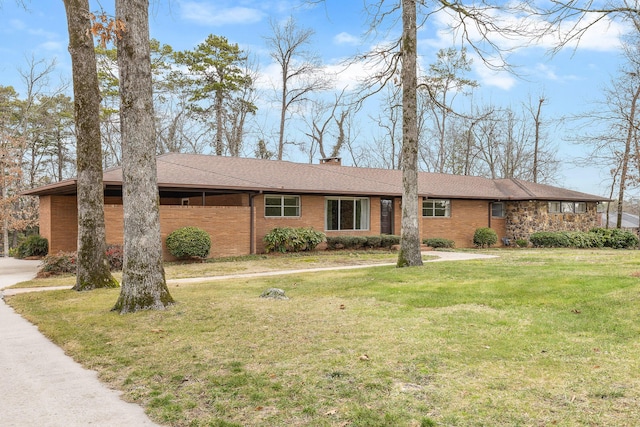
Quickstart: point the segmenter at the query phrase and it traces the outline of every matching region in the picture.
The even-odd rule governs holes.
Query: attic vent
[[[341,166],[341,158],[339,157],[326,157],[328,158],[324,158],[320,159],[320,164],[322,164],[334,166]]]

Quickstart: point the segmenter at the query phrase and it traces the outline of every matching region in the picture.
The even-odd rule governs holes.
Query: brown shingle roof
[[[162,189],[186,189],[279,192],[306,194],[326,194],[400,196],[402,192],[402,172],[395,170],[295,163],[291,162],[191,154],[174,154],[157,156],[158,185]],[[420,172],[419,177],[419,194],[428,197],[503,200],[565,200],[600,201],[606,198],[551,186],[512,179],[491,179],[480,177],[428,173]],[[24,192],[33,195],[58,194],[74,194],[76,180],[68,180]],[[122,168],[115,168],[104,172],[105,185],[122,185]]]

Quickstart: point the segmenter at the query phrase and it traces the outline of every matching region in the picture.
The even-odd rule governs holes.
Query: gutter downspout
[[[250,255],[256,254],[255,235],[255,209],[254,198],[258,195],[263,193],[261,191],[257,193],[249,193],[250,220]]]

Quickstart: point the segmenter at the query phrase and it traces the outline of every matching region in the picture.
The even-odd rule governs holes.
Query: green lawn
[[[151,418],[165,425],[185,426],[640,426],[640,251],[587,250],[501,250],[497,259],[426,264],[419,268],[374,267],[368,269],[210,282],[169,287],[178,304],[164,312],[145,312],[121,316],[110,312],[119,290],[103,290],[84,293],[61,291],[17,295],[6,300],[80,363],[99,372],[102,380],[123,391],[126,399],[143,405]],[[258,297],[268,287],[282,287],[292,299],[282,302]]]

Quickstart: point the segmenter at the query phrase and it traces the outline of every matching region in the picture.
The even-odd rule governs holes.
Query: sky
[[[337,90],[347,86],[352,87],[365,70],[361,64],[345,68],[342,61],[357,52],[365,52],[388,33],[382,32],[377,39],[363,37],[369,23],[361,0],[329,0],[317,5],[302,4],[300,0],[151,0],[150,19],[150,36],[178,50],[192,49],[210,34],[223,36],[254,56],[260,65],[260,84],[267,88],[277,79],[278,69],[270,59],[265,37],[271,35],[270,22],[281,22],[292,16],[301,27],[314,29],[315,33],[312,48],[322,59],[324,66],[334,72],[339,72],[335,85]],[[616,73],[621,62],[620,37],[628,30],[619,23],[605,21],[588,32],[578,45],[569,46],[553,56],[548,52],[556,40],[548,38],[523,47],[518,39],[495,38],[496,44],[513,49],[507,58],[517,74],[489,69],[476,57],[469,76],[481,85],[476,94],[485,101],[516,108],[543,95],[547,101],[542,118],[550,123],[558,118],[581,114],[596,107],[604,88]],[[61,0],[26,0],[28,10],[18,6],[16,0],[0,0],[0,14],[3,24],[0,28],[0,85],[14,87],[21,95],[25,93],[19,70],[26,71],[30,61],[56,61],[56,71],[47,84],[52,88],[57,87],[62,80],[70,81],[71,70],[70,59],[67,49],[68,40],[64,7]],[[592,194],[608,196],[608,171],[592,166],[575,166],[575,160],[586,155],[586,148],[569,141],[578,131],[568,126],[558,128],[549,126],[546,135],[562,163],[556,185]],[[419,60],[424,70],[435,61],[436,50],[452,46],[458,40],[452,35],[450,20],[445,14],[435,14],[418,33]],[[109,11],[114,1],[90,0],[92,10],[97,11],[102,7]],[[288,161],[307,161],[301,153],[289,152]],[[495,16],[502,20],[518,20],[513,16]],[[400,31],[399,27],[391,27],[389,35]]]

